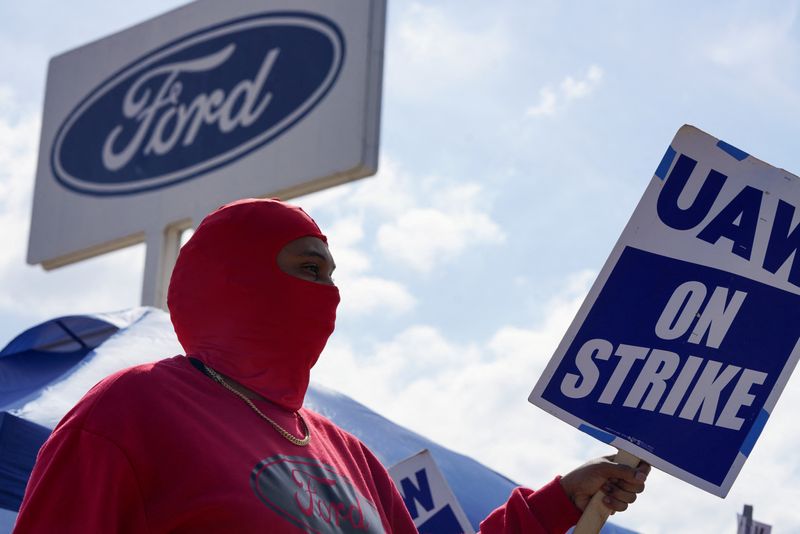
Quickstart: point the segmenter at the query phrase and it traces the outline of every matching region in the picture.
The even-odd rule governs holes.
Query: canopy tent
[[[0,498],[0,532],[10,532],[38,449],[61,417],[98,381],[112,372],[136,364],[172,356],[182,352],[166,312],[151,308],[136,308],[117,313],[73,316],[53,319],[25,331],[9,343],[0,353]],[[492,510],[504,502],[517,483],[464,455],[459,454],[392,422],[343,394],[312,383],[306,398],[306,406],[330,419],[362,440],[378,457],[384,465],[388,467],[424,449],[430,450],[470,521],[477,530],[479,522]],[[634,534],[629,530],[607,523],[602,532],[606,534]]]

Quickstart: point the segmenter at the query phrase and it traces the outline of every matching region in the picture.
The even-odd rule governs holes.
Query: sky
[[[536,487],[590,458],[614,451],[529,404],[526,400],[637,203],[674,134],[684,124],[692,124],[790,172],[800,173],[800,37],[797,2],[592,2],[443,0],[436,2],[391,0],[388,10],[379,172],[376,176],[294,200],[313,215],[329,238],[343,300],[335,332],[312,377],[349,395],[398,422],[477,459],[521,483]],[[48,58],[183,4],[164,0],[50,2],[33,0],[0,3],[0,202],[0,346],[28,327],[55,316],[117,310],[139,305],[145,251],[143,244],[49,272],[25,263],[42,104]],[[800,454],[800,431],[788,412],[800,402],[800,378],[791,378],[761,437],[727,498],[722,500],[662,473],[653,472],[643,495],[630,510],[613,518],[616,523],[646,533],[734,532],[737,511],[752,503],[757,520],[774,525],[775,534],[800,531]]]

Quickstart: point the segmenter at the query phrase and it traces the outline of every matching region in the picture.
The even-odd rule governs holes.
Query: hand
[[[562,487],[577,508],[583,511],[595,493],[602,490],[605,495],[603,502],[612,512],[623,511],[636,500],[637,494],[644,490],[646,477],[652,467],[643,461],[635,468],[612,462],[613,456],[609,456],[590,461],[562,477],[560,481]]]

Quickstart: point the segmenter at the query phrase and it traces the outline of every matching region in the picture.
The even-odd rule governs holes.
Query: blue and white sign
[[[800,355],[800,213],[800,178],[756,159],[746,153],[689,125],[677,133],[629,222],[568,331],[528,400],[591,435],[637,456],[687,482],[724,498],[757,440]]]
[[[471,534],[475,532],[455,496],[447,483],[429,451],[426,449],[389,468],[390,475],[395,483],[420,534]]]
[[[120,195],[161,188],[201,175],[256,150],[288,130],[320,102],[335,83],[345,58],[345,43],[342,33],[332,20],[306,13],[261,13],[212,26],[171,42],[120,70],[94,90],[68,116],[59,128],[51,153],[52,174],[63,186],[78,192],[97,195]]]
[[[49,64],[28,260],[52,268],[161,234],[170,226],[187,226],[222,204],[238,198],[276,196],[288,198],[373,174],[377,169],[385,7],[385,0],[353,0],[343,3],[320,0],[200,0],[118,33],[53,58]]]

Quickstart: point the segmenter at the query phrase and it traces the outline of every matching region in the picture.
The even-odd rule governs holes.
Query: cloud
[[[354,275],[366,272],[371,268],[371,261],[365,253],[357,248],[363,239],[364,235],[363,220],[359,217],[345,217],[338,220],[326,230],[326,234],[330,248],[336,253],[334,258],[337,267],[334,275],[338,277],[341,272],[345,275]]]
[[[416,202],[417,207],[407,209],[379,227],[377,234],[378,247],[387,257],[421,273],[429,273],[437,267],[452,260],[471,247],[505,242],[505,235],[501,228],[486,211],[487,200],[482,186],[474,183],[450,184],[429,178],[427,190]]]
[[[790,99],[795,106],[798,97],[797,84],[797,73],[800,66],[800,47],[796,38],[798,5],[792,2],[778,13],[767,15],[762,13],[754,16],[752,12],[731,16],[732,22],[709,34],[702,55],[713,64],[736,75],[737,85],[741,85],[743,80],[757,87],[756,94],[763,96],[764,91]]]
[[[389,41],[387,64],[387,88],[409,96],[431,98],[434,94],[485,76],[487,71],[501,64],[511,48],[507,30],[497,23],[488,22],[482,18],[479,27],[466,27],[459,24],[460,9],[449,13],[441,7],[413,2],[399,13],[395,29],[388,35],[396,41]]]
[[[348,278],[343,281],[337,278],[336,282],[342,295],[342,301],[339,312],[340,314],[363,315],[379,312],[386,312],[397,315],[411,311],[416,306],[416,300],[404,285],[398,282],[379,277],[367,276],[360,276],[352,278]]]
[[[591,65],[583,79],[576,79],[571,76],[564,77],[556,89],[549,85],[540,89],[538,102],[526,110],[526,115],[530,117],[536,117],[551,116],[564,109],[568,102],[589,96],[598,86],[601,82],[604,74],[602,69],[596,65]]]
[[[350,185],[345,192],[321,192],[304,198],[302,202],[306,209],[314,215],[332,216],[333,220],[327,231],[335,258],[344,257],[348,265],[337,270],[345,277],[355,269],[361,274],[366,274],[371,263],[365,252],[358,248],[363,239],[376,240],[378,251],[387,258],[418,273],[429,273],[437,267],[454,259],[471,247],[501,243],[505,240],[505,233],[488,211],[491,198],[480,183],[463,182],[436,175],[419,176],[407,172],[389,157],[384,154],[381,169],[377,176]],[[374,235],[366,233],[367,228],[376,228]]]
[[[357,185],[348,199],[349,206],[359,211],[368,211],[384,218],[396,217],[418,205],[422,195],[420,189],[424,189],[425,183],[432,180],[410,175],[391,156],[384,154],[381,158],[381,167],[377,175],[362,182]]]
[[[14,94],[10,86],[4,85],[0,85],[0,115],[7,116],[11,114],[13,110],[15,102]]]
[[[481,244],[502,242],[505,237],[501,229],[484,213],[469,210],[449,212],[430,208],[421,208],[411,210],[389,223],[382,225],[378,232],[378,245],[382,252],[389,258],[397,261],[421,273],[428,273],[441,263],[447,262],[462,253],[467,247]]]
[[[596,65],[591,65],[584,80],[576,80],[569,75],[562,81],[560,87],[563,95],[567,100],[582,98],[588,96],[600,82],[603,76],[603,72],[601,68]]]
[[[454,259],[471,247],[500,243],[505,240],[505,234],[487,211],[488,200],[481,185],[474,183],[457,183],[437,176],[417,177],[406,175],[398,169],[390,167],[388,176],[378,178],[375,185],[353,198],[355,202],[379,211],[385,221],[379,225],[376,238],[379,250],[388,258],[419,273],[429,273],[437,267]]]
[[[14,95],[9,87],[0,85],[0,208],[3,213],[13,212],[16,217],[23,215],[29,208],[33,182],[32,178],[35,172],[36,152],[40,121],[38,116],[26,115],[19,117],[10,117],[16,101]],[[9,232],[4,231],[3,236],[8,237]]]
[[[40,121],[40,114],[18,112],[17,97],[7,86],[0,86],[0,229],[0,246],[4,252],[0,259],[0,316],[8,316],[3,321],[3,328],[10,328],[9,335],[21,326],[60,315],[111,310],[120,308],[122,302],[132,306],[139,303],[143,260],[143,247],[134,247],[45,273],[40,267],[27,265],[25,260],[35,174]]]
[[[342,296],[342,300],[338,312],[340,316],[359,316],[380,312],[396,315],[405,313],[415,308],[416,300],[405,286],[397,282],[370,274],[372,263],[370,258],[360,247],[364,237],[364,225],[363,218],[358,216],[350,216],[337,219],[326,231],[337,268],[333,276]]]
[[[526,110],[526,114],[532,117],[547,116],[554,115],[557,108],[558,96],[552,88],[548,87],[545,87],[539,90],[539,102],[535,105],[530,107]]]

